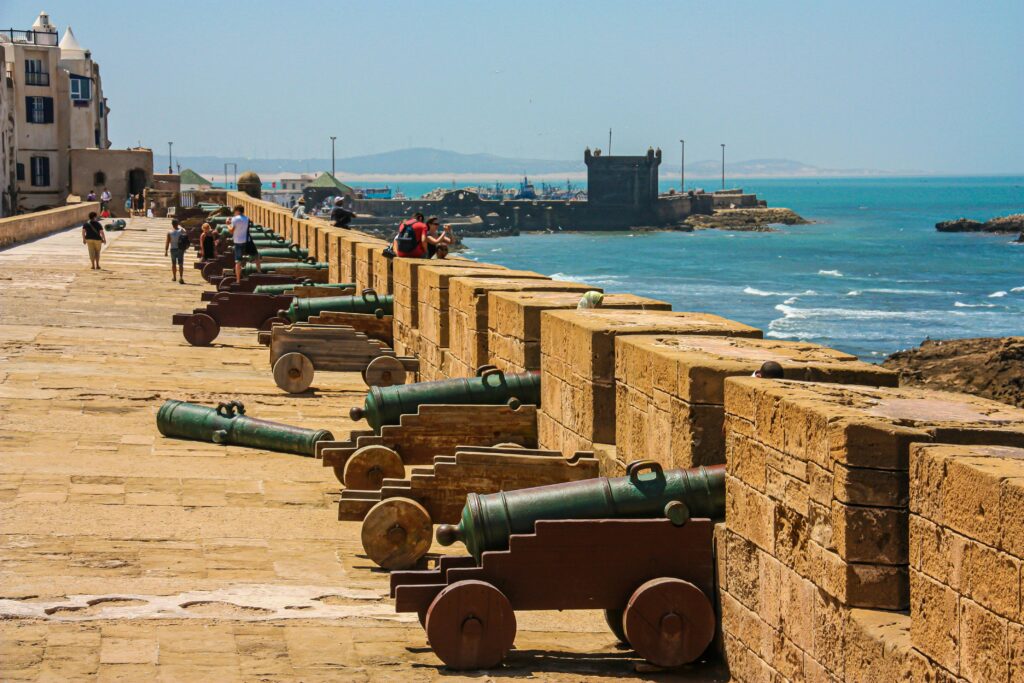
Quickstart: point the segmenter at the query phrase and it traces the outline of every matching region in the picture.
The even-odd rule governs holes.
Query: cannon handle
[[[655,480],[664,479],[664,472],[661,464],[652,460],[637,460],[628,464],[626,468],[626,476],[635,484],[641,483],[639,475],[643,472],[650,471],[654,474]]]

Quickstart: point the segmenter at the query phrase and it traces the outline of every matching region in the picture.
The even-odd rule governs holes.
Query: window
[[[98,149],[100,146],[100,131],[99,129],[95,129],[94,133],[95,141],[95,145]]]
[[[97,171],[94,175],[93,186],[102,186],[106,185],[106,180],[105,173],[101,171]]]
[[[85,103],[91,101],[91,81],[89,78],[75,75],[70,75],[70,91],[72,101],[76,103]]]
[[[45,70],[41,59],[25,59],[25,75],[26,85],[45,86],[49,86],[49,73]]]
[[[31,185],[35,187],[45,187],[50,185],[50,161],[48,157],[30,157],[32,178],[31,179]]]
[[[19,181],[25,181],[25,165],[22,163],[16,163],[16,179]]]
[[[28,96],[26,99],[26,108],[27,122],[32,123],[53,123],[53,98],[49,97],[44,97]]]

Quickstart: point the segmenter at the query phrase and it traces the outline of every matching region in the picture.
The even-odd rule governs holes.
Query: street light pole
[[[722,155],[721,180],[721,187],[724,191],[725,187],[725,149],[726,145],[723,143],[721,143]]]
[[[334,176],[336,172],[335,157],[335,144],[336,136],[330,136],[331,141],[332,145],[332,176]]]
[[[608,146],[608,156],[611,156],[612,150],[612,128],[609,128],[609,132],[608,139],[609,139]]]
[[[685,193],[685,140],[680,139],[681,147],[681,187],[680,189],[681,193]]]
[[[173,142],[168,142],[169,154],[168,173],[173,175],[172,156],[172,150]]]

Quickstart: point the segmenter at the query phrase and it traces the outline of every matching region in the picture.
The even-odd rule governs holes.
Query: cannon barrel
[[[371,290],[366,290],[362,294],[331,297],[318,297],[295,299],[283,315],[293,323],[306,321],[310,317],[318,315],[325,311],[332,311],[354,313],[375,314],[380,310],[382,315],[391,315],[393,311],[393,295],[378,295]]]
[[[257,285],[253,291],[259,294],[283,294],[303,285],[303,283],[292,283],[289,284]],[[309,284],[318,288],[347,289],[355,289],[355,283],[332,283],[314,284],[308,282],[304,284]]]
[[[307,259],[309,255],[308,250],[300,248],[296,245],[287,248],[279,247],[273,247],[269,245],[265,247],[261,247],[257,245],[257,250],[262,258],[284,258]]]
[[[402,415],[416,413],[420,405],[441,404],[468,405],[488,405],[517,404],[540,405],[540,373],[506,374],[495,368],[487,366],[478,376],[470,378],[459,378],[384,387],[372,387],[367,394],[362,408],[355,407],[350,410],[350,417],[354,420],[366,419],[373,430],[379,434],[382,426],[399,424]]]
[[[245,264],[242,269],[242,275],[250,275],[262,272],[265,273],[271,273],[277,270],[299,269],[300,270],[323,270],[328,269],[329,264],[321,262],[316,263],[298,262],[285,262],[281,263],[276,263],[262,264],[258,271],[255,263]]]
[[[160,433],[167,437],[180,438],[230,445],[235,445],[309,456],[315,455],[315,443],[322,440],[333,440],[333,436],[329,430],[308,429],[246,416],[244,406],[239,400],[219,404],[217,409],[182,401],[167,400],[159,410],[157,416],[157,425]]]
[[[458,525],[441,524],[436,531],[437,542],[446,546],[462,541],[479,563],[484,551],[508,549],[510,535],[533,533],[535,521],[542,520],[667,517],[677,524],[683,524],[693,516],[718,520],[725,517],[725,465],[665,470],[656,461],[642,460],[629,463],[626,476],[614,478],[603,477],[483,495],[469,493]]]

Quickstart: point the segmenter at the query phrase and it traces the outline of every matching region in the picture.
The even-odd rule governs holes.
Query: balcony
[[[5,29],[7,30],[0,30],[0,38],[6,38],[13,43],[26,43],[43,46],[58,46],[57,32],[26,30]]]
[[[45,72],[27,72],[25,75],[25,81],[26,85],[39,86],[50,86],[50,80],[49,73]]]

